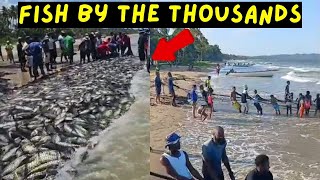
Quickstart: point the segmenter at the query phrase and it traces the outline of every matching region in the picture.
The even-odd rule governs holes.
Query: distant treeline
[[[224,60],[227,60],[244,58],[246,56],[239,56],[228,54],[223,54],[220,49],[219,45],[215,44],[216,45],[210,45],[207,38],[203,34],[200,30],[200,28],[190,28],[190,30],[193,35],[195,39],[194,43],[179,51],[176,55],[177,59],[174,63],[181,64],[191,64],[196,61],[196,62],[203,61],[220,62]],[[184,29],[182,28],[152,28],[151,31],[151,37],[150,48],[152,54],[160,38],[165,38],[170,39],[176,35]]]
[[[58,34],[63,30],[69,33],[77,38],[81,37],[86,33],[94,32],[98,31],[102,33],[104,35],[109,35],[111,31],[112,32],[119,33],[117,32],[132,33],[137,33],[137,30],[132,28],[106,28],[108,29],[102,28],[103,29],[81,28],[64,29],[56,28],[32,28],[28,29],[22,28],[17,28],[18,26],[18,9],[17,5],[13,5],[9,7],[3,6],[0,9],[0,43],[3,44],[7,41],[15,42],[17,41],[17,37],[34,36],[38,36],[38,37],[42,38],[48,33]]]

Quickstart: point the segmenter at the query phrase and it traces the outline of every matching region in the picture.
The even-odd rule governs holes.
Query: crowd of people
[[[202,145],[202,158],[203,162],[202,171],[202,175],[193,167],[189,160],[188,155],[185,151],[180,150],[180,136],[175,133],[170,134],[166,139],[168,151],[162,155],[160,162],[165,167],[168,174],[178,180],[191,180],[195,179],[214,180],[223,180],[224,178],[223,172],[221,168],[221,162],[223,162],[228,172],[231,179],[235,179],[229,164],[229,160],[226,153],[226,146],[227,144],[224,137],[224,131],[222,127],[218,126],[214,130],[213,136]],[[296,104],[296,115],[301,118],[310,116],[310,110],[312,106],[315,106],[315,117],[320,109],[320,94],[318,94],[314,100],[308,90],[304,96],[301,92],[296,100],[293,99],[293,94],[290,90],[290,81],[287,81],[287,84],[285,88],[284,100],[277,99],[274,95],[270,95],[270,99],[264,99],[259,95],[257,90],[254,90],[254,93],[251,97],[248,92],[248,86],[244,84],[243,92],[239,94],[234,86],[230,94],[232,106],[240,113],[249,114],[249,101],[252,100],[258,114],[262,116],[263,112],[261,103],[271,104],[277,116],[281,114],[279,102],[283,103],[286,109],[287,116],[292,115],[292,109],[295,102]],[[200,94],[198,92],[197,85],[193,85],[192,89],[188,94],[188,100],[192,106],[192,112],[194,119],[198,113],[203,121],[212,116],[212,112],[215,112],[213,105],[214,94],[210,76],[208,76],[204,83],[199,86]],[[255,162],[255,168],[248,173],[245,180],[272,180],[273,176],[269,169],[269,160],[268,156],[263,154],[256,157]],[[157,69],[155,79],[156,103],[161,103],[160,100],[161,92],[164,92],[164,84],[160,77],[160,73]],[[172,106],[176,105],[175,101],[176,97],[174,87],[181,88],[174,84],[171,72],[168,72],[168,86],[169,92],[172,97]],[[206,112],[209,106],[209,116]],[[240,99],[240,103],[238,102],[238,98]]]
[[[27,36],[23,38],[19,36],[16,48],[21,70],[23,72],[29,72],[30,77],[36,79],[39,77],[39,68],[42,75],[46,75],[45,68],[48,73],[56,69],[57,62],[56,60],[58,56],[57,51],[57,42],[60,48],[60,63],[63,63],[63,59],[71,64],[73,64],[75,52],[74,49],[75,40],[72,35],[62,31],[58,37],[53,33],[46,34],[43,39],[36,36],[33,37]],[[111,32],[109,37],[103,38],[99,32],[93,32],[89,33],[86,33],[78,46],[78,50],[80,54],[80,64],[87,62],[98,60],[105,60],[112,57],[123,56],[132,56],[133,54],[131,47],[131,42],[130,38],[127,34],[119,32],[120,33],[115,33]],[[149,38],[150,30],[145,28],[143,29],[139,29],[139,34],[140,34],[138,43],[139,55],[141,61],[148,60],[147,65],[148,72],[150,68],[150,58],[148,58]],[[11,63],[15,63],[13,53],[14,46],[8,40],[5,48],[7,55],[7,60]],[[0,55],[3,61],[4,61],[1,50],[1,45],[0,47]]]

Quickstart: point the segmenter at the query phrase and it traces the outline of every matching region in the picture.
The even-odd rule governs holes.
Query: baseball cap
[[[166,137],[166,146],[164,147],[167,147],[168,145],[177,144],[175,143],[179,142],[180,138],[181,138],[178,134],[174,133],[170,134],[170,135]]]

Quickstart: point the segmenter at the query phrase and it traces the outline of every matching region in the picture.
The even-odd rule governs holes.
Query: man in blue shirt
[[[213,137],[207,141],[203,144],[202,149],[203,165],[202,170],[204,177],[205,180],[224,180],[224,176],[221,165],[221,161],[223,162],[225,166],[229,173],[230,178],[231,180],[235,180],[235,178],[230,166],[228,157],[227,156],[226,151],[226,147],[227,143],[224,136],[224,129],[219,126],[215,128],[213,133]]]
[[[175,99],[176,99],[175,91],[174,90],[174,86],[178,87],[178,86],[174,84],[173,79],[171,72],[168,72],[168,83],[169,93],[171,94],[172,98],[172,100],[171,105],[173,106],[177,106],[176,103]]]
[[[39,67],[42,75],[45,76],[45,73],[43,67],[42,47],[40,41],[38,37],[35,37],[33,41],[29,45],[29,51],[33,58],[33,74],[36,80],[39,75],[38,71],[38,67]]]

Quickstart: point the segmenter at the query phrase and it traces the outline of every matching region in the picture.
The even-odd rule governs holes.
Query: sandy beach
[[[172,132],[177,131],[183,135],[183,131],[180,131],[186,117],[187,110],[188,107],[185,103],[187,94],[185,90],[191,88],[193,84],[197,84],[201,82],[199,78],[204,76],[207,74],[204,72],[200,72],[186,71],[187,67],[185,68],[176,68],[177,71],[171,71],[175,68],[169,68],[161,70],[160,76],[164,84],[165,84],[164,89],[165,94],[161,95],[161,100],[162,104],[156,104],[155,101],[155,86],[154,88],[155,71],[151,72],[150,77],[151,79],[150,86],[150,147],[156,152],[150,154],[150,171],[153,172],[164,175],[166,175],[165,169],[161,166],[159,161],[160,157],[159,153],[164,150],[165,141],[165,137]],[[182,89],[175,89],[176,94],[177,98],[177,102],[178,106],[173,108],[170,103],[171,99],[170,95],[168,91],[167,80],[167,74],[170,70],[172,73],[173,77],[175,77],[175,84],[179,86]],[[150,179],[158,180],[158,178],[151,176]]]

